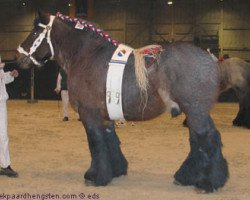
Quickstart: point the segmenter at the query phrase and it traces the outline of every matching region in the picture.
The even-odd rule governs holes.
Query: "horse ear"
[[[46,25],[47,24],[49,23],[49,14],[45,13],[41,12],[43,11],[38,10],[38,18],[41,23]]]

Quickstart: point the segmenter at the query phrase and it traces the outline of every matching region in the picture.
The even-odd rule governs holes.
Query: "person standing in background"
[[[1,167],[0,171],[0,175],[4,175],[10,177],[18,177],[18,173],[13,170],[10,165],[9,142],[8,134],[7,129],[8,124],[7,111],[7,107],[6,102],[9,97],[5,85],[15,80],[13,79],[17,77],[18,77],[18,71],[16,70],[10,71],[5,73],[3,69],[5,65],[6,64],[1,61],[1,56],[0,58],[0,167]]]
[[[63,116],[63,121],[67,121],[69,120],[68,113],[69,98],[67,86],[67,75],[65,71],[61,68],[60,68],[57,79],[57,83],[56,86],[55,91],[58,95],[61,91],[61,96],[63,108],[63,112],[64,118]]]

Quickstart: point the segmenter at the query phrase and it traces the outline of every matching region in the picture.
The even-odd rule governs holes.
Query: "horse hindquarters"
[[[193,126],[189,129],[190,137],[190,146],[191,150],[187,158],[179,169],[174,176],[177,182],[183,185],[193,185],[200,189],[204,190],[207,192],[212,192],[223,186],[227,180],[229,175],[228,170],[227,162],[223,157],[221,150],[222,145],[221,141],[220,134],[216,129],[214,125],[212,120],[209,115],[196,117],[191,115],[189,115],[187,119],[189,124],[200,124],[197,127]]]
[[[168,45],[161,55],[159,62],[159,66],[163,66],[165,70],[165,74],[168,79],[171,94],[187,117],[187,121],[190,132],[190,147],[191,149],[189,155],[175,175],[176,182],[177,182],[183,185],[193,185],[206,191],[210,192],[224,185],[228,176],[228,171],[227,164],[221,152],[221,141],[219,132],[216,129],[211,118],[210,119],[209,113],[217,97],[219,85],[219,76],[218,67],[208,54],[199,48],[187,43],[178,43]]]
[[[121,175],[127,175],[127,170],[128,164],[124,156],[121,151],[120,146],[120,142],[118,136],[116,135],[113,122],[104,121],[101,117],[100,110],[96,109],[83,108],[79,107],[79,113],[83,122],[87,135],[89,147],[91,154],[91,166],[87,171],[84,176],[85,180],[89,181],[97,186],[106,185],[111,181],[113,177],[117,177]]]

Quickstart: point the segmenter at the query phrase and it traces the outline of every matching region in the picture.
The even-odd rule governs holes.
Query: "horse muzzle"
[[[18,54],[17,57],[17,62],[20,68],[25,69],[27,69],[34,65],[34,64],[30,58],[30,57],[23,54]]]

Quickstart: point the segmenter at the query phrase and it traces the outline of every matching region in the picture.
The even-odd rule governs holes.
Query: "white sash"
[[[123,72],[129,56],[133,50],[132,48],[127,46],[123,44],[119,44],[118,48],[117,48],[112,57],[110,62],[109,63],[109,67],[107,75],[106,88],[106,104],[110,120],[115,120],[124,119],[123,111],[122,106],[122,88]]]

